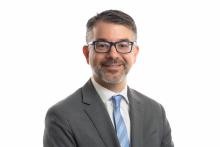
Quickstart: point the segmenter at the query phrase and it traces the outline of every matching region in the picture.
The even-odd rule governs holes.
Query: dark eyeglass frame
[[[134,45],[136,42],[136,41],[131,42],[133,41],[123,40],[115,42],[111,42],[103,40],[97,40],[95,41],[89,42],[88,45],[93,45],[94,49],[96,53],[109,53],[111,50],[112,46],[114,46],[117,52],[123,54],[131,53],[132,50]],[[121,42],[126,42],[130,44],[128,45],[132,45],[130,47],[130,51],[128,52],[122,52],[118,51],[117,46],[115,46],[119,43],[123,43]],[[103,52],[97,51],[96,48],[96,43],[99,42],[104,42],[109,44],[110,45],[107,51]]]

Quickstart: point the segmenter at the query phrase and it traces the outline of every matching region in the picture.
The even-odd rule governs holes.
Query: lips
[[[122,69],[120,68],[123,67],[124,64],[123,61],[117,60],[108,60],[106,61],[101,64],[103,68],[107,69],[108,70],[114,71]]]
[[[120,66],[123,64],[103,64],[103,66],[110,66],[108,67],[117,66],[115,67]]]
[[[102,64],[102,67],[110,71],[116,71],[120,70],[123,66],[123,64]]]
[[[102,64],[102,65],[107,66],[119,66],[125,63],[122,62],[124,61],[114,60],[106,60],[108,61],[104,61]]]
[[[123,65],[121,64],[111,64],[109,65],[103,64],[103,67],[108,68],[119,68]]]

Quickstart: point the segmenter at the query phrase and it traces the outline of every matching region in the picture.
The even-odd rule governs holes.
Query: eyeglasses
[[[106,41],[102,41],[96,40],[98,41],[94,41],[87,44],[89,45],[93,45],[94,46],[94,50],[98,53],[106,53],[110,52],[112,46],[114,46],[115,47],[117,52],[120,53],[124,54],[129,53],[132,51],[133,46],[135,42],[126,41],[110,42]]]

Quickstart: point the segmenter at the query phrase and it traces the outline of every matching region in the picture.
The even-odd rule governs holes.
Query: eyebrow
[[[107,40],[108,39],[99,38],[96,40],[94,41],[101,41],[112,42]],[[130,40],[128,39],[121,39],[115,42],[119,42],[126,41],[130,42]]]

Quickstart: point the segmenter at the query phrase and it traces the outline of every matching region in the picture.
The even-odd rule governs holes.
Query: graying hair
[[[106,22],[118,24],[122,25],[130,29],[134,32],[135,36],[135,39],[137,39],[137,30],[135,22],[132,17],[125,13],[119,10],[107,10],[100,13],[99,13],[88,20],[86,27],[87,27],[86,34],[86,41],[88,44],[89,40],[89,36],[93,28],[96,24],[96,23],[101,21]]]

